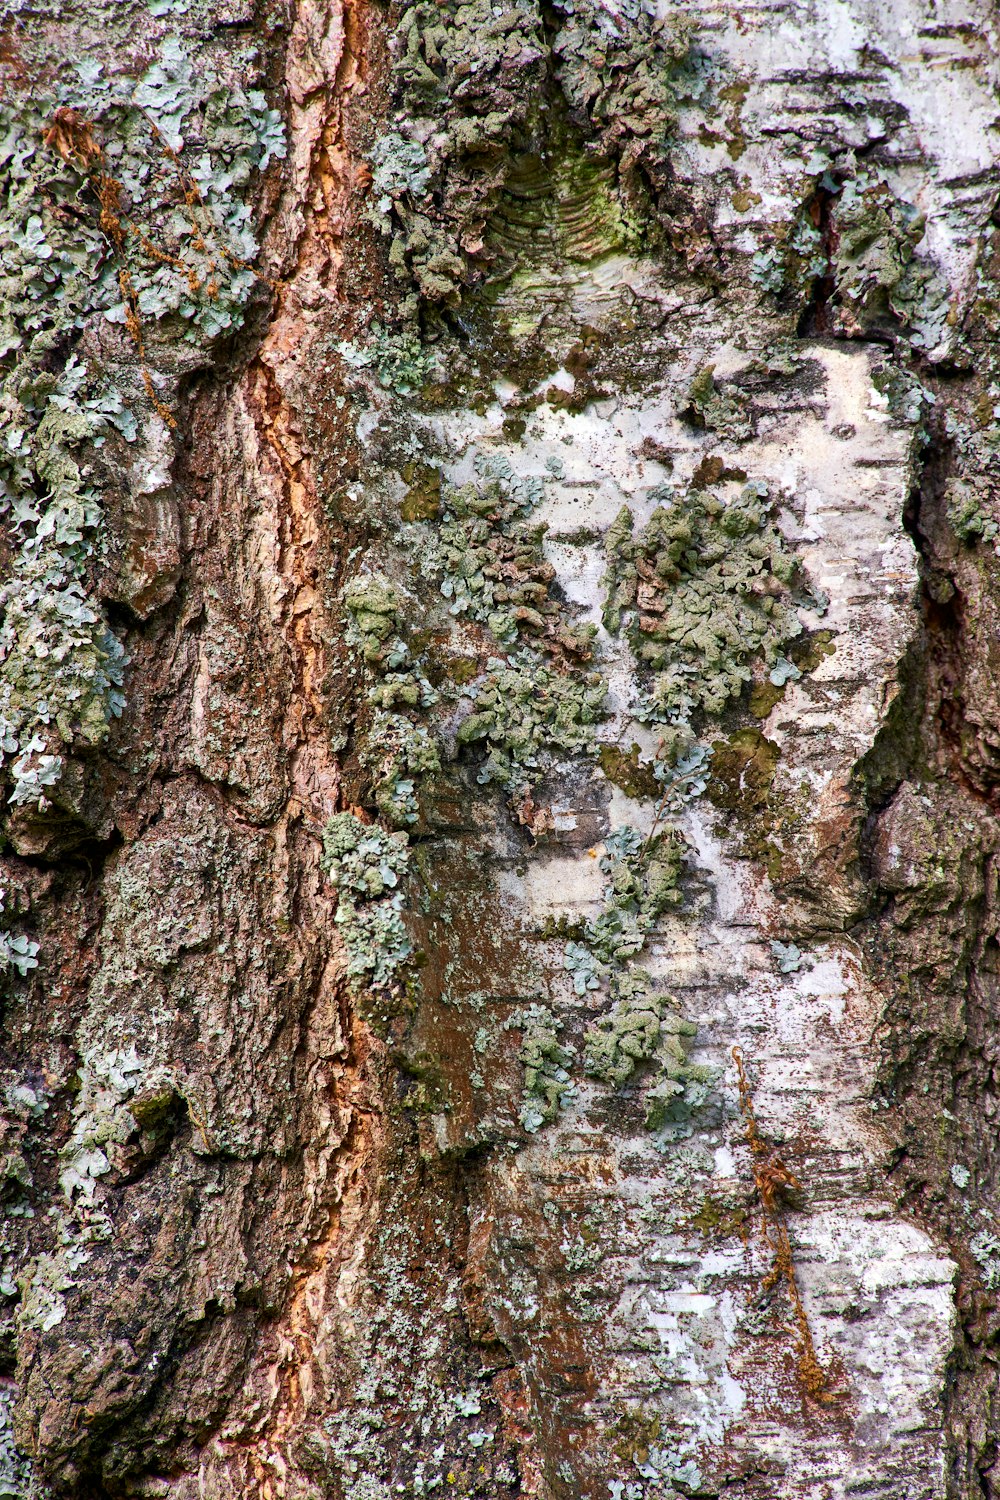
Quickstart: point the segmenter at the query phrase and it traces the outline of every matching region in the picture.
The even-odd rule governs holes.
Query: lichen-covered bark
[[[0,2],[1,759],[4,790],[0,1495],[368,1500],[435,1494],[615,1500],[697,1497],[964,1500],[1000,1495],[995,1349],[1000,1273],[993,1030],[997,1007],[998,565],[995,17],[975,0],[653,6],[630,0]]]

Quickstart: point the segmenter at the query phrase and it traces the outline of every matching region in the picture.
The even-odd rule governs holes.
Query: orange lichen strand
[[[194,251],[209,257],[209,276],[205,282],[192,264],[157,247],[123,210],[121,185],[107,169],[104,150],[95,137],[93,123],[68,105],[56,108],[42,142],[85,175],[100,207],[99,222],[117,260],[119,287],[123,305],[125,326],[138,352],[144,388],[157,414],[173,429],[178,424],[170,411],[156,394],[146,362],[145,344],[139,303],[129,262],[128,241],[131,235],[148,257],[186,275],[192,297],[202,290],[212,299],[219,294],[218,263],[193,212],[188,224]],[[209,212],[195,180],[182,164],[179,157],[147,112],[141,110],[152,134],[180,182],[185,204],[192,210],[200,209],[209,221],[209,235],[213,234]],[[244,260],[232,254],[225,245],[217,245],[220,256],[234,268],[248,270],[273,288],[274,284]]]
[[[763,1283],[764,1292],[771,1292],[781,1281],[785,1284],[796,1322],[796,1375],[803,1394],[819,1403],[830,1405],[839,1399],[839,1393],[831,1389],[832,1373],[819,1359],[797,1279],[787,1218],[787,1210],[802,1189],[801,1181],[785,1164],[776,1150],[763,1139],[757,1125],[750,1086],[745,1071],[740,1047],[733,1047],[732,1055],[737,1071],[740,1106],[751,1156],[751,1167],[762,1212],[761,1235],[772,1257],[771,1268]]]

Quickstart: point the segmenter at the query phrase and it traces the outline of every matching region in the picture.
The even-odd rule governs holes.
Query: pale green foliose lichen
[[[1000,1290],[1000,1237],[990,1229],[981,1229],[969,1242],[969,1248],[980,1268],[984,1285],[992,1291]]]
[[[362,748],[362,761],[372,780],[374,799],[381,813],[397,828],[414,824],[419,818],[417,788],[420,778],[442,769],[438,742],[424,725],[413,722],[402,710],[424,710],[431,707],[439,697],[397,632],[402,623],[403,602],[399,591],[384,577],[365,574],[355,578],[345,587],[343,598],[352,618],[352,640],[358,644],[374,678],[365,695],[375,708]]]
[[[639,971],[633,971],[623,978],[628,993],[620,995],[611,1012],[586,1032],[584,1046],[584,1073],[616,1087],[621,1087],[629,1081],[640,1066],[653,1057],[659,1044],[664,1007],[664,998],[649,991],[648,978]]]
[[[352,813],[339,813],[329,820],[323,832],[323,868],[338,895],[337,922],[348,953],[347,973],[354,977],[367,976],[371,984],[382,989],[390,985],[412,949],[402,918],[404,899],[398,885],[410,866],[406,833],[388,833],[376,825],[364,823]]]
[[[391,239],[389,259],[402,278],[413,281],[425,302],[458,304],[462,289],[485,277],[509,275],[516,266],[490,227],[503,193],[521,163],[509,144],[519,140],[523,159],[529,159],[549,130],[553,112],[564,117],[595,156],[611,165],[611,179],[624,210],[639,204],[652,211],[638,216],[656,224],[658,201],[668,182],[668,149],[680,100],[702,95],[711,69],[692,52],[690,28],[683,17],[656,18],[644,5],[629,3],[613,11],[593,0],[557,1],[548,13],[534,0],[516,0],[499,8],[487,0],[451,0],[442,6],[419,0],[404,9],[393,39],[396,113],[394,126],[372,151],[377,220]]]
[[[710,363],[701,367],[692,380],[688,389],[686,410],[695,424],[734,441],[743,441],[753,434],[753,424],[735,396],[719,388],[714,377],[715,365]]]
[[[13,1415],[16,1393],[12,1386],[2,1385],[0,1389],[0,1500],[44,1500],[52,1493],[37,1479],[29,1459],[18,1447],[14,1436]]]
[[[532,1004],[517,1014],[509,1024],[524,1028],[520,1059],[524,1067],[524,1101],[520,1116],[523,1127],[529,1133],[536,1133],[543,1125],[556,1119],[561,1109],[567,1108],[577,1094],[568,1070],[573,1061],[573,1054],[559,1042],[559,1034],[563,1025],[547,1006]]]
[[[789,291],[808,299],[821,278],[834,334],[855,338],[876,329],[904,329],[912,342],[921,349],[933,349],[945,333],[950,307],[949,289],[931,260],[918,253],[925,231],[925,216],[911,203],[897,196],[878,167],[846,158],[817,178],[816,188],[789,225],[778,227],[773,242],[754,253],[750,275],[765,290],[778,294]]]
[[[585,923],[581,943],[568,943],[562,963],[572,976],[577,994],[597,988],[603,978],[617,974],[626,962],[641,951],[661,915],[680,904],[682,897],[679,882],[685,844],[678,833],[671,828],[644,839],[635,829],[625,826],[607,834],[600,867],[605,876],[603,911]]]
[[[986,488],[981,492],[973,485],[954,478],[949,480],[946,488],[947,512],[948,521],[959,540],[973,546],[978,540],[994,544],[1000,534],[1000,525],[988,512],[987,507],[990,503],[990,494]]]
[[[419,817],[418,789],[421,779],[441,770],[440,751],[436,740],[423,725],[414,724],[402,714],[383,713],[375,715],[367,740],[364,761],[372,776],[376,804],[383,816],[398,829],[417,823]]]
[[[605,624],[613,633],[625,626],[640,666],[652,671],[646,710],[651,718],[685,720],[695,709],[717,713],[751,681],[754,661],[773,668],[785,646],[802,631],[791,592],[800,579],[797,562],[773,520],[773,510],[763,486],[749,483],[738,497],[726,503],[707,491],[695,490],[679,501],[666,486],[648,524],[635,536],[630,511],[623,509],[606,537],[607,556]]]
[[[15,934],[5,929],[0,931],[0,977],[15,970],[23,977],[38,965],[37,957],[40,947],[39,943],[28,938],[23,934]],[[0,887],[0,914],[5,910],[5,900],[6,892]]]
[[[559,757],[596,754],[595,727],[604,714],[608,689],[598,673],[561,674],[544,666],[526,652],[506,663],[492,663],[486,680],[475,693],[472,710],[456,731],[459,745],[482,744],[488,753],[476,776],[481,785],[495,781],[511,792],[538,780]]]
[[[256,278],[250,264],[257,251],[241,189],[284,148],[283,125],[262,94],[232,86],[199,65],[179,37],[164,38],[159,56],[141,77],[109,77],[93,58],[66,68],[52,93],[34,89],[23,102],[0,106],[0,425],[0,506],[10,519],[19,548],[2,592],[5,620],[0,644],[0,744],[5,769],[14,773],[14,802],[46,806],[62,769],[61,751],[99,746],[120,709],[124,654],[92,592],[92,561],[99,551],[101,508],[84,455],[93,455],[114,429],[129,442],[138,430],[130,404],[157,406],[152,345],[157,324],[169,318],[184,341],[205,349],[216,336],[239,327]],[[102,319],[131,325],[122,370],[130,387],[123,394],[80,351],[80,339]]]
[[[357,369],[373,368],[379,385],[403,397],[417,392],[434,371],[436,360],[434,354],[423,348],[417,335],[411,330],[391,331],[376,321],[371,326],[363,346],[346,340],[338,344],[338,351],[350,367]]]
[[[106,1238],[111,1231],[110,1219],[95,1206],[98,1183],[122,1160],[121,1153],[130,1141],[162,1119],[176,1095],[176,1083],[172,1072],[140,1056],[134,1044],[126,1048],[116,1047],[103,1051],[93,1046],[85,1052],[79,1072],[80,1089],[76,1099],[71,1134],[60,1153],[60,1186],[69,1206],[85,1226],[87,1237],[94,1239]]]
[[[652,993],[650,976],[641,970],[632,970],[618,981],[617,998],[612,1010],[587,1032],[585,1039],[584,1072],[616,1088],[624,1087],[642,1068],[652,1073],[652,1082],[644,1095],[646,1129],[669,1136],[683,1129],[691,1114],[705,1104],[718,1070],[690,1062],[690,1053],[698,1027],[678,1014],[675,999]]]
[[[499,643],[510,646],[523,634],[543,635],[558,612],[549,592],[556,570],[544,559],[542,544],[545,528],[527,519],[542,498],[544,481],[538,476],[518,476],[502,455],[478,454],[474,462],[480,479],[462,486],[442,486],[442,518],[423,543],[422,571],[437,583],[453,616],[466,616],[487,624]]]

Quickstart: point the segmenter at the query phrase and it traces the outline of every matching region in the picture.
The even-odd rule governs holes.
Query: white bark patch
[[[594,1123],[608,1092],[586,1081],[573,1104],[523,1152],[522,1169],[538,1180],[584,1151],[601,1161],[603,1209],[622,1231],[609,1236],[603,1275],[621,1290],[602,1354],[602,1392],[661,1416],[674,1460],[702,1465],[725,1444],[732,1455],[767,1453],[781,1468],[774,1495],[843,1494],[863,1483],[905,1480],[913,1497],[938,1495],[941,1445],[939,1401],[953,1329],[952,1262],[871,1188],[883,1147],[870,1100],[869,1037],[879,1009],[852,944],[842,937],[809,946],[797,971],[780,974],[770,944],[789,919],[758,865],[741,858],[719,815],[703,800],[690,807],[683,824],[711,898],[700,911],[665,920],[639,960],[699,1025],[693,1059],[719,1068],[724,1108],[672,1143],[638,1133],[604,1132]],[[909,435],[889,420],[863,348],[807,349],[823,376],[810,408],[772,416],[731,458],[783,499],[785,524],[814,586],[830,595],[827,612],[806,622],[832,631],[835,652],[787,690],[763,728],[781,750],[776,788],[796,803],[803,854],[823,851],[830,824],[846,814],[852,770],[874,741],[897,689],[897,669],[916,628],[916,558],[901,520],[910,482]],[[626,502],[640,523],[651,513],[666,470],[637,451],[647,435],[675,456],[671,482],[683,482],[706,451],[726,453],[726,445],[691,430],[660,393],[621,400],[607,416],[591,406],[578,415],[541,409],[519,448],[504,448],[517,471],[550,475],[541,514],[550,526],[547,551],[567,597],[600,624],[603,533]],[[748,1197],[753,1183],[729,1052],[740,1045],[752,1078],[759,1126],[804,1179],[804,1210],[789,1215],[796,1271],[820,1357],[841,1367],[854,1441],[845,1444],[843,1423],[801,1424],[790,1366],[794,1339],[767,1337],[760,1292],[771,1262],[753,1221],[719,1241],[677,1224],[715,1196]],[[509,890],[531,925],[559,916],[593,918],[601,900],[600,848],[578,854],[538,855]],[[610,744],[650,743],[650,731],[632,719],[636,682],[629,648],[600,629],[599,639],[612,687],[613,717],[599,735]],[[653,812],[613,789],[608,823],[649,829]]]

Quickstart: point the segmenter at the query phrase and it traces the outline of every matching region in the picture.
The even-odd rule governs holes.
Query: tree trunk
[[[996,1056],[1000,726],[1000,393],[995,16],[963,0],[648,7],[636,0],[5,0],[0,6],[0,476],[3,510],[0,742],[4,787],[0,1496],[382,1500],[400,1496],[956,1500],[1000,1496],[996,1362],[1000,1284]]]

